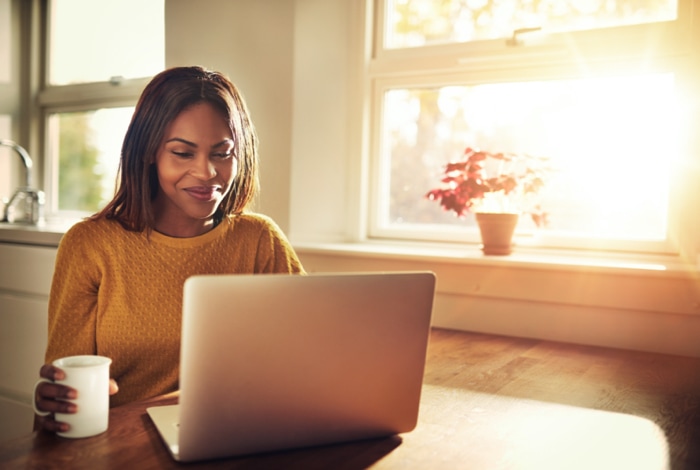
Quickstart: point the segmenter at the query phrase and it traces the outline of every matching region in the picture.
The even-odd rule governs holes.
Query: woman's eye
[[[224,152],[220,153],[216,153],[212,155],[215,157],[220,158],[227,158],[232,155],[232,152]]]
[[[192,154],[188,152],[174,151],[172,151],[173,154],[179,157],[183,158],[187,158],[191,156]]]

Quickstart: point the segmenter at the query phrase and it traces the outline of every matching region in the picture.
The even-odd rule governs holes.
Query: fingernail
[[[77,398],[77,391],[75,390],[68,390],[66,394],[66,398],[70,399],[74,399]]]
[[[69,404],[66,409],[68,413],[76,413],[77,411],[77,405],[73,404]]]

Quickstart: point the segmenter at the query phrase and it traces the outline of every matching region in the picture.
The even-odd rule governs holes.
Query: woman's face
[[[213,228],[213,216],[225,195],[229,192],[237,170],[238,160],[233,154],[234,145],[233,136],[224,115],[216,110],[210,103],[202,102],[185,109],[167,127],[155,159],[159,185],[158,191],[154,201],[155,229],[168,235],[180,237],[188,237],[200,235]]]

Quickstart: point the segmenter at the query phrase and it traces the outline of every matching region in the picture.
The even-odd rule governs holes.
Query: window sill
[[[75,219],[55,220],[51,219],[37,225],[33,225],[14,223],[0,223],[0,242],[8,243],[32,245],[57,247],[61,239],[66,231],[80,219]]]
[[[307,254],[376,259],[394,259],[432,263],[484,266],[509,266],[515,268],[555,271],[577,271],[623,275],[693,278],[700,278],[700,257],[695,264],[675,255],[629,254],[598,251],[547,249],[527,247],[515,247],[511,255],[504,256],[484,255],[477,244],[406,242],[374,240],[361,242],[347,243],[298,242],[293,244],[300,256]]]
[[[447,325],[462,324],[475,318],[493,318],[494,312],[500,311],[508,319],[502,324],[516,324],[550,311],[553,321],[562,321],[560,315],[581,315],[585,318],[598,315],[604,318],[666,314],[689,315],[700,320],[700,270],[677,257],[669,256],[633,256],[618,254],[535,249],[521,246],[510,256],[484,256],[477,245],[410,243],[392,243],[384,241],[370,241],[361,243],[292,243],[308,272],[341,272],[430,270],[437,275],[438,317],[445,318],[445,310],[453,312]],[[523,315],[516,320],[512,316]]]

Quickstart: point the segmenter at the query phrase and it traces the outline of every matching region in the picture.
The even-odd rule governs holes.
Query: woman
[[[148,84],[138,102],[122,146],[119,187],[112,201],[99,213],[73,226],[60,242],[49,302],[49,333],[45,364],[40,371],[41,377],[60,381],[64,372],[50,365],[53,360],[69,355],[96,354],[112,358],[112,406],[174,391],[178,386],[182,293],[183,283],[190,275],[209,273],[303,273],[302,265],[280,229],[268,217],[244,212],[257,191],[257,138],[245,104],[236,87],[223,75],[197,67],[181,67],[163,71]],[[75,391],[62,385],[43,382],[36,387],[36,409],[50,414],[37,420],[41,428],[51,431],[67,431],[67,424],[55,421],[52,414],[76,412],[74,404],[59,399],[74,397]]]

